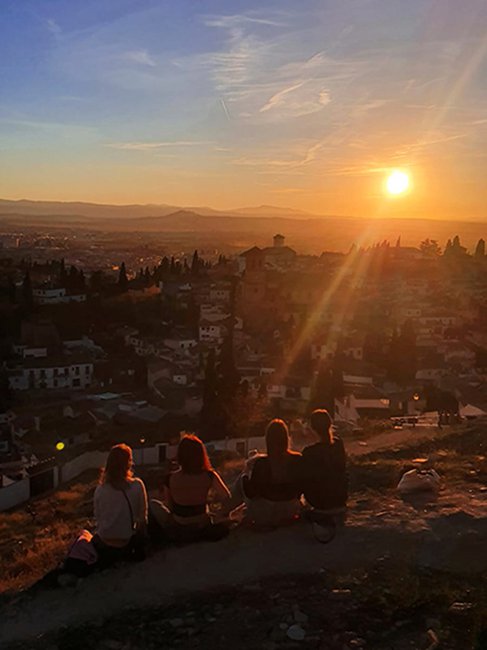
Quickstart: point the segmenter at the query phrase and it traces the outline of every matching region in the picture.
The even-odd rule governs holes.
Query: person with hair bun
[[[346,465],[346,455],[343,443],[339,438],[333,435],[331,417],[326,409],[317,409],[310,414],[310,426],[317,439],[316,443],[302,450],[302,483],[305,500],[311,507],[322,511],[326,511],[345,508],[348,496],[348,483]]]
[[[131,557],[142,559],[140,551],[135,543],[136,538],[140,540],[144,534],[147,521],[147,496],[144,484],[140,479],[133,476],[132,468],[133,464],[131,448],[125,444],[118,444],[112,447],[108,455],[105,467],[102,471],[99,484],[95,490],[94,497],[94,512],[96,523],[96,532],[93,538],[93,543],[97,551],[99,559],[99,564],[106,566]]]
[[[286,423],[280,419],[273,419],[266,428],[266,439],[267,455],[256,459],[250,477],[243,476],[243,489],[247,503],[247,519],[259,526],[275,526],[289,523],[300,516],[301,504],[300,500],[301,492],[300,478],[301,454],[289,449],[289,431]]]

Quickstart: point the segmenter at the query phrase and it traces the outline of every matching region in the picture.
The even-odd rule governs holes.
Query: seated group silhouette
[[[125,444],[115,445],[110,451],[94,496],[96,531],[93,536],[81,535],[72,547],[64,569],[79,575],[87,574],[91,568],[104,568],[123,560],[144,558],[147,539],[154,543],[218,540],[228,535],[232,524],[231,512],[246,510],[242,522],[259,528],[274,527],[287,524],[303,516],[316,522],[344,512],[348,493],[345,450],[342,441],[333,435],[331,418],[326,410],[315,410],[310,417],[310,425],[317,441],[300,453],[289,449],[289,430],[282,419],[273,419],[266,428],[267,455],[255,453],[248,459],[245,469],[230,489],[212,467],[204,445],[196,435],[187,434],[180,439],[177,455],[178,468],[167,475],[163,483],[162,500],[148,500],[145,485],[141,479],[133,476],[132,450]],[[217,515],[210,513],[209,499],[220,504]]]

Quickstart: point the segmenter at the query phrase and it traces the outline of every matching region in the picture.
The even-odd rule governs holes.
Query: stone
[[[297,623],[303,623],[303,624],[308,622],[308,616],[304,613],[298,609],[294,611],[294,621]]]
[[[294,641],[301,641],[305,639],[306,633],[304,629],[299,625],[296,624],[289,627],[286,634],[287,634],[288,638],[289,638]]]
[[[454,614],[462,614],[469,611],[473,608],[473,604],[469,602],[463,602],[457,601],[459,602],[454,602],[449,608],[449,613]]]
[[[174,618],[169,621],[170,625],[174,628],[176,628],[181,627],[184,623],[183,619],[179,618]]]
[[[350,589],[333,589],[331,592],[331,596],[338,599],[344,599],[350,597],[351,597],[352,593]]]
[[[247,584],[249,585],[244,585],[243,590],[245,592],[252,593],[256,593],[262,591],[262,589],[261,585],[257,584]]]
[[[110,650],[120,650],[123,648],[124,644],[123,642],[113,639],[109,639],[105,641],[104,642],[104,646]]]

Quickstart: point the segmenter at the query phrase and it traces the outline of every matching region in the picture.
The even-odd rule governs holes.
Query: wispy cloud
[[[294,170],[312,163],[318,156],[320,151],[325,145],[325,141],[319,141],[307,146],[300,145],[293,158],[278,158],[260,157],[254,158],[243,156],[232,161],[236,165],[248,166],[253,167],[274,168],[280,171],[283,169],[287,170],[292,169]]]
[[[122,150],[143,151],[148,151],[156,149],[183,147],[203,146],[213,144],[213,141],[192,141],[178,140],[176,141],[146,142],[124,142],[108,143],[104,146],[111,148]]]
[[[147,50],[143,49],[139,50],[135,50],[131,51],[125,53],[122,58],[126,60],[138,64],[154,67],[158,64],[153,57],[149,54]]]
[[[280,91],[275,94],[261,107],[259,112],[263,113],[278,105],[282,103],[286,95],[297,89],[302,87],[305,82],[304,81],[293,85]]]
[[[54,34],[58,34],[62,33],[62,29],[59,25],[54,19],[51,18],[46,21],[47,27],[47,28],[50,32]]]
[[[280,20],[267,17],[259,17],[259,15],[254,13],[250,13],[246,14],[221,15],[213,16],[203,16],[203,23],[207,26],[229,29],[238,27],[247,24],[263,25],[277,27],[283,27],[286,23]]]

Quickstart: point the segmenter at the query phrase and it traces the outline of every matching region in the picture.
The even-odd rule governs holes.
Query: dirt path
[[[429,428],[418,427],[414,428],[395,430],[384,432],[363,440],[344,440],[347,452],[351,456],[359,456],[374,452],[395,448],[399,448],[410,447],[423,441],[437,439],[450,435],[452,432],[451,428],[447,427],[440,429],[433,427]]]
[[[141,564],[126,567],[94,576],[82,582],[75,588],[40,593],[28,600],[23,599],[5,606],[0,613],[0,638],[3,642],[32,638],[64,626],[101,620],[131,607],[152,606],[168,603],[178,595],[243,584],[271,576],[284,576],[290,574],[315,574],[321,570],[348,571],[368,566],[385,557],[392,558],[395,562],[456,572],[487,571],[487,494],[479,488],[468,493],[463,490],[444,491],[437,503],[405,503],[392,493],[359,499],[352,503],[350,517],[345,528],[340,530],[334,542],[326,546],[316,543],[307,524],[297,524],[291,528],[266,533],[238,530],[223,542],[174,548],[158,553]]]

